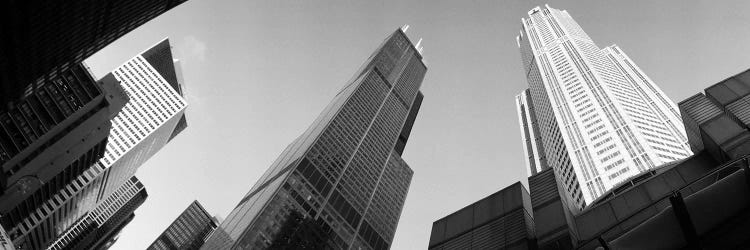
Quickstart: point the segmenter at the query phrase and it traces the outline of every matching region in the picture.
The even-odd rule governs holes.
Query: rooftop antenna
[[[422,54],[423,47],[421,47],[422,38],[420,38],[415,47],[420,54]]]
[[[401,27],[402,32],[404,32],[404,33],[408,30],[409,26],[410,25],[406,24],[405,25]]]

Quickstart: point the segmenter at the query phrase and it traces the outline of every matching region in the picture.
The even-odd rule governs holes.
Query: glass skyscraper
[[[183,3],[188,0],[135,0],[125,1],[109,0],[51,1],[28,0],[30,1],[0,1],[0,16],[4,17],[0,34],[0,103],[5,104],[22,96],[31,89],[43,87],[43,81],[56,78],[59,73],[68,70],[119,38],[149,21]]]
[[[419,89],[427,69],[417,46],[412,44],[401,28],[390,35],[368,59],[307,130],[284,150],[280,156],[228,216],[217,231],[225,232],[209,239],[202,249],[275,249],[287,246],[312,249],[330,248],[339,249],[387,249],[392,241],[413,173],[401,156],[423,97]]]
[[[199,249],[208,237],[218,226],[218,221],[207,212],[205,208],[196,200],[187,207],[146,250],[169,250],[192,249]]]
[[[533,173],[552,167],[572,206],[580,208],[593,201],[613,187],[633,176],[666,163],[685,158],[691,154],[676,106],[616,44],[601,50],[567,12],[547,7],[536,7],[528,12],[528,18],[521,19],[522,29],[517,39],[529,88],[517,96],[516,100],[529,171]]]

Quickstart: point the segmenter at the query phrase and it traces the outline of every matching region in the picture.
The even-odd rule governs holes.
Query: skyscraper
[[[218,221],[207,212],[200,203],[196,200],[189,205],[147,249],[150,250],[170,250],[193,249],[199,249],[203,244],[207,238],[218,226]]]
[[[8,101],[13,101],[38,83],[50,79],[74,66],[129,32],[187,0],[132,0],[128,1],[104,0],[57,1],[27,0],[29,1],[0,1],[0,16],[4,17],[0,25],[0,104],[1,110]]]
[[[108,170],[103,173],[105,179],[102,183],[96,201],[100,201],[132,176],[140,166],[162,148],[186,127],[185,111],[188,105],[183,96],[183,89],[181,72],[178,72],[168,39],[166,38],[157,44],[120,66],[110,74],[121,81],[122,86],[131,97],[131,101],[125,106],[120,114],[112,120],[115,128],[110,137],[112,144],[102,160],[97,163],[100,168]]]
[[[184,115],[187,103],[182,96],[180,78],[175,70],[174,61],[168,39],[164,40],[130,60],[103,78],[119,83],[130,98],[119,113],[110,120],[112,124],[107,141],[102,148],[101,159],[96,158],[75,175],[65,175],[72,181],[62,184],[61,189],[50,193],[48,198],[40,199],[39,209],[30,209],[18,206],[12,212],[30,211],[23,216],[3,218],[7,223],[9,232],[15,243],[33,246],[45,246],[53,241],[80,219],[105,200],[125,182],[129,180],[140,166],[163,147],[177,134],[186,126]]]
[[[17,234],[11,228],[36,211],[46,214],[49,210],[44,205],[55,193],[64,192],[65,186],[70,184],[94,163],[103,156],[111,124],[110,119],[116,115],[129,99],[114,78],[104,78],[97,83],[84,65],[76,65],[56,79],[47,81],[37,89],[24,95],[18,102],[16,106],[0,114],[0,162],[2,169],[0,176],[0,221],[13,239]]]
[[[419,47],[412,45],[402,28],[392,33],[367,60],[306,131],[287,147],[220,226],[231,240],[227,241],[211,236],[202,249],[272,249],[287,246],[315,249],[327,247],[349,249],[385,249],[390,247],[413,173],[401,156],[423,97],[419,89],[427,69],[422,60]]]
[[[546,167],[551,167],[564,188],[568,201],[576,207],[581,208],[628,178],[666,163],[687,157],[691,154],[676,106],[635,64],[616,44],[601,50],[567,12],[546,7],[536,7],[528,12],[528,18],[522,18],[522,29],[517,39],[529,88],[516,98],[519,109],[519,116],[530,169],[542,170]]]
[[[516,97],[517,112],[519,117],[519,123],[522,133],[522,140],[524,144],[524,151],[527,168],[527,172],[530,177],[548,168],[542,141],[540,137],[540,128],[536,119],[535,110],[532,103],[529,88],[520,93]]]
[[[52,243],[47,249],[53,250],[66,249],[99,249],[98,247],[106,244],[120,232],[124,226],[128,224],[134,218],[134,211],[144,203],[148,195],[142,183],[134,176],[126,181],[111,195],[83,218],[79,220]]]

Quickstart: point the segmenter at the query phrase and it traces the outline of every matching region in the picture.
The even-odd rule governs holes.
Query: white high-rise
[[[570,201],[580,208],[607,193],[610,189],[634,176],[666,163],[685,158],[692,154],[676,106],[621,49],[614,45],[601,49],[589,37],[565,10],[558,10],[547,6],[534,8],[528,12],[528,17],[521,20],[522,28],[517,40],[529,88],[516,97],[529,174],[552,167]]]
[[[15,244],[26,248],[43,249],[74,226],[78,221],[103,203],[135,174],[137,169],[186,127],[184,112],[188,105],[182,95],[181,73],[172,56],[168,38],[164,40],[125,63],[102,79],[110,81],[117,80],[130,98],[128,102],[112,121],[112,125],[103,157],[96,163],[23,220],[8,231]]]
[[[179,66],[172,57],[170,44],[167,38],[141,54],[133,58],[114,70],[111,74],[119,80],[131,99],[114,119],[105,156],[98,162],[110,171],[104,173],[107,179],[102,185],[96,201],[103,200],[133,176],[138,168],[171,140],[178,133],[182,131],[186,126],[184,113],[187,107],[182,91],[181,74],[178,70]]]

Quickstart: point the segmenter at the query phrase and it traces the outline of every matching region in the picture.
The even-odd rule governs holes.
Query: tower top
[[[416,50],[420,53],[421,56],[423,49],[422,45],[421,47],[422,38],[420,38],[415,46]]]

